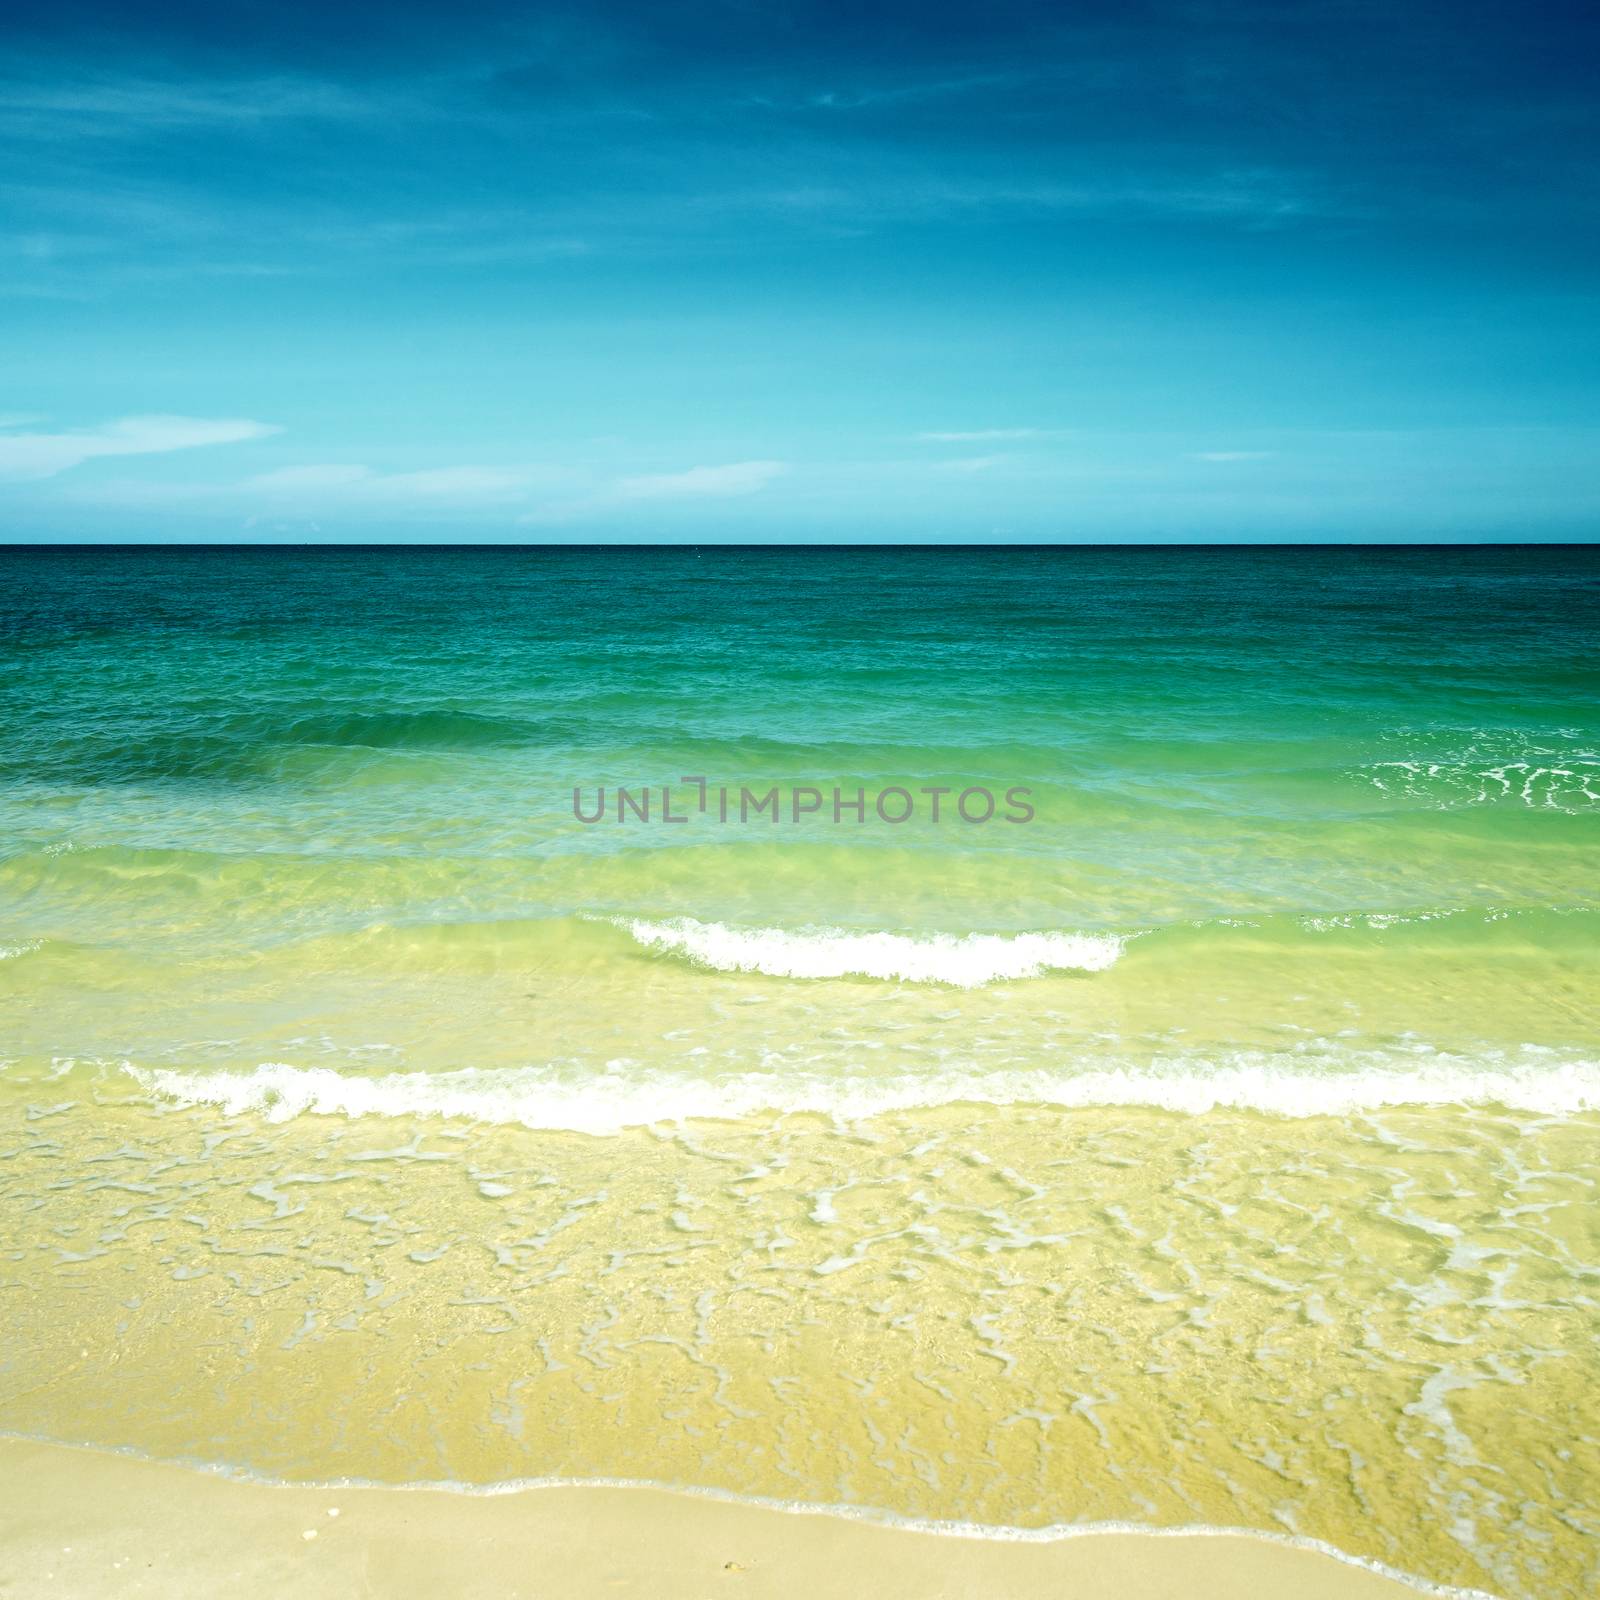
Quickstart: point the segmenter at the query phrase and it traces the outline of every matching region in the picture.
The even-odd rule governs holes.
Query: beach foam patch
[[[799,930],[731,927],[721,923],[680,918],[667,921],[628,920],[620,924],[644,947],[682,955],[700,965],[727,972],[757,972],[778,977],[816,979],[854,977],[978,987],[995,981],[1030,978],[1058,970],[1101,971],[1113,965],[1122,953],[1126,936],[1059,932],[1006,935],[983,934],[914,936],[823,927]]]

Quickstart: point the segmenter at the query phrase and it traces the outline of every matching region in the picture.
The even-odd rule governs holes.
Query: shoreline
[[[1297,1600],[1403,1600],[1403,1596],[1482,1596],[1381,1572],[1369,1564],[1284,1536],[1215,1529],[996,1529],[915,1523],[847,1508],[760,1503],[721,1493],[619,1484],[529,1484],[485,1487],[279,1484],[112,1451],[8,1437],[0,1445],[0,1595],[180,1597],[226,1592],[243,1600],[292,1593],[297,1599],[559,1596],[648,1595],[653,1600],[703,1600],[707,1595],[845,1600],[870,1592],[876,1600],[1130,1600],[1218,1600],[1238,1594],[1294,1594]]]

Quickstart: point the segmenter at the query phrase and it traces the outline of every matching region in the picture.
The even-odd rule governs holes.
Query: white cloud
[[[710,467],[697,467],[680,472],[630,477],[619,480],[604,498],[628,501],[691,498],[726,498],[756,493],[789,470],[785,462],[758,460]]]
[[[496,499],[518,495],[529,485],[530,473],[471,465],[382,474],[367,466],[355,464],[319,464],[284,468],[252,478],[239,486],[244,492],[305,499],[397,503],[425,500],[469,500]]]
[[[505,468],[465,465],[386,473],[360,463],[298,464],[235,481],[180,481],[121,478],[64,489],[63,496],[79,503],[124,506],[161,506],[244,507],[259,515],[264,526],[283,514],[300,517],[371,508],[400,512],[419,509],[492,508],[524,500],[531,488],[565,481],[571,475],[548,467]]]
[[[208,445],[235,443],[262,438],[281,431],[278,427],[246,419],[204,419],[170,415],[131,416],[90,429],[59,433],[0,433],[0,479],[33,480],[49,478],[96,458],[169,452]]]
[[[547,504],[519,519],[526,524],[560,523],[636,503],[702,499],[733,498],[755,494],[791,470],[788,463],[768,459],[713,466],[697,467],[674,473],[635,475],[613,480],[584,495]]]
[[[125,136],[154,128],[212,124],[241,124],[280,119],[348,118],[374,113],[376,106],[335,83],[305,78],[178,81],[147,77],[96,78],[68,83],[11,81],[0,89],[0,120],[10,132],[57,134],[64,125]]]
[[[1035,428],[1001,428],[965,431],[922,432],[915,437],[922,442],[941,443],[965,443],[1030,440],[1057,436],[1057,431]]]
[[[988,470],[1005,462],[1008,458],[1002,455],[985,455],[953,458],[941,461],[936,464],[936,470],[970,473]]]
[[[1274,451],[1230,450],[1228,451],[1211,451],[1190,453],[1189,459],[1211,463],[1229,463],[1262,460],[1272,458]]]
[[[339,488],[363,481],[371,476],[371,469],[360,465],[311,465],[283,468],[247,479],[240,487],[249,490],[272,492],[297,492]]]

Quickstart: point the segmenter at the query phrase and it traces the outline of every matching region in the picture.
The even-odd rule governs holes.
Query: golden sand
[[[842,1127],[816,1117],[684,1125],[605,1138],[433,1119],[299,1117],[288,1122],[99,1104],[40,1108],[5,1125],[3,1304],[9,1325],[0,1430],[128,1450],[159,1461],[224,1462],[274,1480],[502,1485],[520,1480],[635,1481],[997,1527],[1098,1523],[1247,1529],[1310,1539],[1432,1582],[1544,1597],[1593,1592],[1583,1493],[1597,1472],[1593,1441],[1550,1419],[1580,1417],[1592,1392],[1591,1313],[1571,1295],[1575,1265],[1593,1259],[1589,1217],[1595,1150],[1593,1123],[1459,1110],[1396,1110],[1352,1120],[950,1106]]]
[[[1327,1600],[1415,1600],[1416,1590],[1310,1550],[1239,1535],[1094,1534],[1037,1544],[963,1538],[644,1489],[567,1486],[481,1496],[426,1490],[265,1485],[63,1446],[0,1440],[0,1595],[26,1597],[270,1600],[596,1600],[603,1596],[648,1596],[652,1600],[860,1600],[1215,1600],[1243,1596]]]

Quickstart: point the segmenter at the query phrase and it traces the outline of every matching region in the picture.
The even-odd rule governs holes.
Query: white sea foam
[[[1436,808],[1507,803],[1577,814],[1592,813],[1600,798],[1600,753],[1588,744],[1554,744],[1542,739],[1508,755],[1491,736],[1478,735],[1445,754],[1375,761],[1358,770],[1380,793],[1429,802]]]
[[[704,966],[723,971],[758,972],[777,977],[818,979],[852,976],[975,987],[999,980],[1031,978],[1053,970],[1101,971],[1117,961],[1127,940],[1121,935],[1069,933],[934,935],[921,937],[830,928],[793,931],[774,928],[734,928],[720,923],[681,918],[663,922],[632,920],[621,924],[643,946],[679,953]]]
[[[569,1068],[527,1067],[349,1076],[331,1068],[268,1063],[243,1072],[124,1068],[143,1088],[165,1102],[219,1107],[226,1115],[258,1114],[277,1122],[307,1113],[353,1117],[444,1117],[600,1134],[656,1123],[768,1113],[819,1112],[847,1121],[914,1108],[959,1103],[1048,1105],[1062,1108],[1137,1107],[1192,1114],[1232,1108],[1290,1117],[1354,1115],[1386,1108],[1437,1105],[1500,1105],[1515,1111],[1558,1116],[1600,1110],[1600,1062],[1555,1059],[1546,1051],[1521,1062],[1488,1066],[1434,1053],[1426,1065],[1364,1064],[1337,1070],[1316,1070],[1304,1061],[1244,1055],[1226,1063],[1178,1062],[1103,1070],[1042,1069],[989,1072],[937,1069],[924,1074],[872,1076],[760,1071],[701,1078],[671,1070],[614,1063],[606,1070],[579,1077]]]

